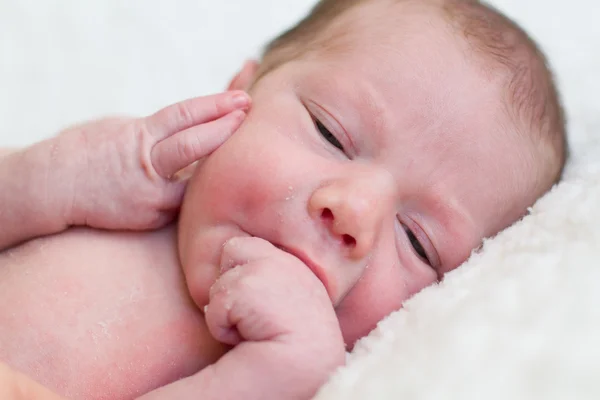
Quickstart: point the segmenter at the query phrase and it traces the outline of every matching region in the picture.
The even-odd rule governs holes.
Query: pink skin
[[[179,231],[180,255],[192,297],[201,308],[211,303],[210,288],[219,278],[223,246],[236,237],[258,237],[301,260],[325,287],[348,347],[375,327],[376,323],[413,295],[462,263],[483,238],[494,234],[518,219],[538,194],[532,192],[534,176],[517,173],[531,168],[528,142],[505,130],[512,125],[504,114],[502,87],[473,62],[465,59],[466,46],[448,36],[445,25],[437,24],[428,31],[396,38],[366,31],[352,37],[354,49],[292,61],[269,73],[252,86],[253,107],[239,130],[198,169],[191,181],[183,205]],[[249,62],[232,83],[232,88],[245,89],[251,85],[258,66]],[[343,152],[327,141],[312,120],[318,119],[344,147]],[[418,255],[404,229],[411,230],[427,253],[428,262]],[[297,312],[276,303],[269,305],[282,314]],[[382,25],[387,21],[385,13],[379,16]],[[379,12],[375,6],[361,12]],[[273,252],[264,259],[277,257]]]
[[[145,399],[181,398],[200,395],[209,398],[308,398],[343,359],[343,341],[351,348],[356,339],[368,333],[382,317],[401,306],[402,302],[461,263],[480,242],[516,220],[539,194],[532,190],[534,174],[528,144],[510,131],[512,125],[504,114],[502,86],[469,59],[470,50],[451,39],[446,27],[413,15],[402,23],[407,30],[395,31],[399,21],[388,19],[389,9],[370,7],[349,12],[354,34],[341,35],[354,44],[288,63],[253,83],[258,65],[249,62],[234,80],[231,89],[250,89],[254,105],[239,130],[198,167],[186,193],[179,229],[179,254],[193,299],[205,312],[204,318],[192,311],[186,294],[161,311],[168,297],[141,311],[153,313],[144,322],[173,314],[173,306],[185,304],[177,319],[183,324],[204,321],[216,339],[236,347],[199,372],[148,394]],[[84,167],[111,172],[115,180],[83,182],[77,193],[90,195],[74,206],[73,220],[108,227],[149,228],[169,218],[185,183],[168,179],[176,170],[209,153],[238,127],[243,112],[216,119],[226,125],[203,124],[207,119],[173,108],[162,117],[128,121],[124,124],[88,125],[100,138],[89,147],[99,155]],[[174,238],[164,231],[156,234],[157,243],[148,243],[132,253],[132,246],[143,241],[137,235],[128,242],[116,236],[122,255],[144,254],[146,258],[120,261],[143,278],[148,264],[178,267],[176,254],[171,253]],[[143,388],[156,387],[156,376],[172,377],[192,371],[193,363],[172,366],[154,352],[155,374],[136,368],[152,357],[142,352],[132,375],[142,374]],[[74,230],[59,236],[81,241],[82,259],[103,260],[109,246],[93,255],[82,244],[98,245]],[[192,362],[218,346],[205,338],[190,346],[201,354],[185,353]],[[313,121],[316,117],[344,147],[344,153],[327,141]],[[209,150],[196,151],[193,145],[212,133],[223,133]],[[98,195],[117,200],[118,211],[92,207]],[[405,231],[410,228],[427,253],[428,263],[417,253]],[[138,163],[124,164],[111,150],[114,142]],[[188,128],[177,125],[160,133],[153,129],[180,119],[196,121]],[[120,171],[133,178],[128,187],[119,186]],[[113,383],[124,386],[136,380],[121,374]],[[85,143],[78,134],[72,139],[61,142],[74,146]],[[377,20],[379,29],[364,29],[363,22]],[[119,282],[144,282],[133,277],[119,276]],[[95,290],[103,290],[96,280],[84,280]],[[194,340],[203,329],[185,329]],[[136,320],[122,335],[131,339]],[[179,340],[174,331],[159,340]],[[90,367],[99,383],[105,376]],[[105,384],[92,389],[106,393]],[[192,151],[173,152],[191,145]],[[142,196],[123,196],[132,190]],[[46,269],[56,276],[51,262]],[[180,282],[173,277],[171,284],[176,288]],[[110,278],[103,283],[115,289]],[[87,139],[96,140],[91,130]]]

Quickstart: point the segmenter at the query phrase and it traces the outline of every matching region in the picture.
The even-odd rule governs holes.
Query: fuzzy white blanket
[[[346,367],[340,370],[316,397],[320,400],[370,399],[600,399],[600,173],[600,52],[600,3],[594,0],[495,0],[494,4],[522,23],[545,48],[559,79],[569,117],[572,157],[563,182],[534,206],[529,216],[491,240],[463,266],[447,276],[442,284],[422,291],[357,345]],[[313,4],[313,0],[231,0],[219,2],[212,0],[133,0],[126,2],[119,0],[0,0],[0,145],[24,145],[47,136],[76,121],[113,113],[145,114],[173,101],[221,90],[246,56],[254,56],[264,41],[300,17]]]

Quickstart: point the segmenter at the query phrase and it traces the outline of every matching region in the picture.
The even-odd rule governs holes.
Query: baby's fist
[[[71,208],[68,212],[70,225],[85,225],[97,228],[139,230],[158,228],[171,221],[179,209],[187,182],[175,174],[213,152],[239,127],[250,104],[250,98],[243,92],[229,92],[221,94],[191,99],[165,108],[146,118],[119,118],[105,119],[71,128],[59,136],[58,140],[66,141],[81,153],[77,159],[84,160],[73,167],[77,170],[74,178]]]
[[[338,321],[326,289],[309,267],[297,258],[262,239],[254,237],[236,238],[229,240],[224,246],[221,259],[222,274],[210,290],[210,301],[205,310],[206,322],[211,333],[218,341],[236,346],[227,357],[238,357],[247,361],[259,371],[273,371],[269,379],[273,390],[276,385],[285,386],[280,389],[287,393],[313,393],[345,359],[345,349]]]

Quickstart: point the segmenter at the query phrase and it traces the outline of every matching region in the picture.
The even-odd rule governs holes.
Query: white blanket
[[[545,48],[558,75],[569,118],[572,156],[564,181],[532,208],[530,216],[484,244],[484,248],[440,285],[426,289],[387,319],[357,346],[346,367],[339,371],[316,397],[320,400],[380,399],[600,399],[600,102],[600,3],[595,0],[497,0],[492,2],[522,23]],[[224,0],[177,0],[170,2],[158,0],[0,0],[0,145],[24,145],[53,134],[70,123],[105,114],[145,114],[176,100],[221,90],[245,58],[256,55],[262,43],[300,17],[313,4],[313,0]]]

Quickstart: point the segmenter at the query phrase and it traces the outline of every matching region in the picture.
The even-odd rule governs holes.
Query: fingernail
[[[234,95],[232,99],[232,104],[237,108],[247,108],[249,104],[249,99],[247,95],[239,93],[239,94]]]

